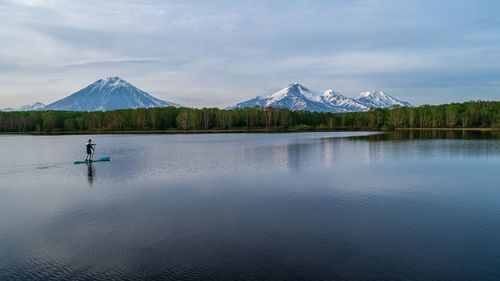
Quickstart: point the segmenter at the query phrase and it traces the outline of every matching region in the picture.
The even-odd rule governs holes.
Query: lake
[[[110,155],[112,162],[74,165],[72,161],[85,159],[85,146],[88,136],[0,136],[0,154],[3,160],[0,166],[0,280],[477,280],[500,280],[500,138],[489,132],[429,132],[391,133],[349,132],[267,134],[107,135],[90,136],[97,143],[95,156]]]

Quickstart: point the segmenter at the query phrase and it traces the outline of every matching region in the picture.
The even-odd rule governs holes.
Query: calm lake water
[[[500,139],[491,133],[435,132],[372,135],[368,132],[346,133],[263,134],[149,135],[108,135],[90,136],[97,144],[96,156],[109,155],[113,161],[91,165],[73,165],[73,161],[84,159],[87,136],[0,136],[0,267],[0,280],[346,280],[500,280]]]

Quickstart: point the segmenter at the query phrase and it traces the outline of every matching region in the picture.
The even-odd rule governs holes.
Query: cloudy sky
[[[226,106],[259,95],[271,93],[294,81],[318,91],[332,88],[348,96],[355,96],[363,90],[383,90],[394,96],[417,104],[486,99],[500,100],[500,2],[496,0],[467,1],[453,0],[392,0],[326,1],[256,0],[248,1],[218,0],[130,1],[0,0],[0,107],[24,105],[38,101],[49,103],[66,96],[101,78],[109,76],[120,76],[142,89],[162,99],[190,106]]]

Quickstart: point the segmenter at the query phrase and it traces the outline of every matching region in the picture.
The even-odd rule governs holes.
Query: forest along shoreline
[[[204,130],[154,130],[132,131],[90,131],[64,131],[42,132],[0,132],[0,135],[10,136],[17,135],[48,136],[67,135],[135,135],[152,135],[156,134],[158,135],[165,134],[163,135],[188,134],[242,134],[246,133],[257,134],[275,134],[298,133],[331,132],[357,132],[368,131],[388,133],[407,132],[466,132],[489,133],[497,135],[500,135],[500,128],[396,128],[388,130],[374,129],[359,130],[349,129],[314,130],[278,129],[240,129],[224,130],[220,129]]]
[[[469,102],[440,105],[425,105],[417,107],[395,107],[387,109],[372,109],[366,112],[333,113],[327,112],[292,111],[287,109],[267,108],[224,109],[212,108],[195,109],[170,107],[141,109],[130,109],[101,112],[45,111],[10,112],[0,112],[0,134],[74,134],[125,133],[129,134],[156,133],[260,133],[290,132],[339,131],[350,131],[439,130],[471,130],[500,131],[500,102],[492,101],[473,101]]]

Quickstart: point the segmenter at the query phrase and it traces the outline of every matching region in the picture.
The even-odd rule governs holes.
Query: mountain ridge
[[[0,109],[0,111],[6,112],[21,111],[36,111],[43,110],[43,109],[46,105],[40,102],[36,102],[36,103],[29,105],[31,104],[21,106],[16,108],[8,107]]]
[[[369,91],[360,92],[358,100],[359,101],[370,107],[380,108],[384,108],[392,106],[406,106],[411,108],[412,104],[406,101],[402,101],[395,98],[389,95],[382,91],[376,91],[373,90]]]
[[[371,108],[386,108],[394,106],[413,106],[408,102],[399,100],[382,91],[369,91],[361,92],[358,98],[349,98],[331,88],[321,93],[310,89],[298,83],[292,83],[287,86],[271,94],[256,97],[236,104],[226,108],[231,109],[254,107],[266,108],[264,107],[285,108],[293,111],[297,110],[338,113],[367,111]],[[129,109],[173,106],[181,107],[177,104],[161,100],[138,88],[118,76],[114,76],[100,79],[72,94],[48,105],[37,103],[16,108],[5,108],[0,111],[29,111],[52,110],[83,111],[106,111],[122,109]]]
[[[399,100],[381,91],[368,91],[360,93],[360,97],[356,99],[347,97],[331,89],[326,90],[321,94],[310,89],[298,83],[293,83],[274,93],[263,96],[259,96],[236,104],[227,108],[232,109],[254,107],[265,107],[286,108],[290,110],[300,110],[326,112],[352,112],[367,111],[371,108],[386,108],[394,106],[413,106],[408,102]]]

